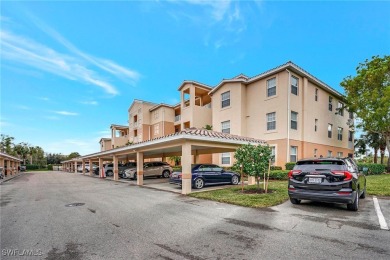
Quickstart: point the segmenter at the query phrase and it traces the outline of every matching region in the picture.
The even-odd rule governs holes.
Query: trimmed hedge
[[[296,163],[292,162],[289,162],[285,164],[286,171],[287,170],[292,170]]]
[[[33,165],[29,164],[31,165],[26,165],[26,170],[36,170],[40,168],[39,165]]]
[[[278,170],[282,170],[282,167],[278,166],[271,166],[270,169],[272,171]]]
[[[269,178],[273,180],[287,180],[288,178],[288,174],[289,170],[272,170],[274,171],[270,171],[270,175]]]
[[[375,175],[384,173],[386,170],[386,166],[381,164],[365,163],[359,163],[357,164],[359,168],[359,169],[366,168],[368,168],[368,173],[367,171],[366,175]]]
[[[53,170],[53,165],[49,164],[48,166],[47,164],[47,169],[49,170]]]

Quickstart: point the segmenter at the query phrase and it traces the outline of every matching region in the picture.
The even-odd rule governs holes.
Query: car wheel
[[[137,180],[137,173],[134,173],[133,178],[133,180]]]
[[[239,181],[239,180],[238,176],[234,175],[231,180],[231,183],[234,185],[238,185]]]
[[[301,200],[293,198],[290,198],[290,202],[293,204],[300,204]]]
[[[204,180],[200,178],[197,178],[194,183],[195,183],[194,185],[196,189],[202,189],[204,186]]]
[[[162,177],[165,178],[169,178],[170,172],[166,170],[164,172],[163,170]]]
[[[354,203],[348,204],[347,205],[347,209],[353,211],[357,211],[359,206],[359,191],[356,192],[356,197]]]

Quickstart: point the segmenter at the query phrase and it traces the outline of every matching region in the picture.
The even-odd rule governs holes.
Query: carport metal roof
[[[180,156],[182,152],[182,143],[189,143],[191,146],[192,155],[219,153],[226,152],[233,152],[240,146],[244,144],[265,145],[265,141],[257,139],[202,129],[192,128],[188,128],[176,133],[161,137],[141,142],[127,146],[116,148],[109,150],[86,155],[70,160],[63,162],[72,162],[90,159],[92,160],[100,158],[104,159],[111,160],[114,155],[121,159],[125,158],[129,160],[136,159],[136,152],[144,152],[144,158],[151,158],[175,156]]]

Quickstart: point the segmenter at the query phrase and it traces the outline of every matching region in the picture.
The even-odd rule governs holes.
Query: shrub
[[[285,164],[286,170],[292,170],[296,163],[292,162],[289,162]]]
[[[282,170],[282,167],[280,166],[271,166],[270,169],[271,171],[278,170]]]
[[[35,170],[39,169],[39,165],[34,165],[28,164],[30,165],[26,165],[26,170]]]
[[[181,172],[182,171],[182,167],[180,166],[174,166],[172,168],[174,173],[175,172]]]
[[[287,180],[288,178],[288,174],[289,170],[272,170],[274,171],[270,171],[270,175],[269,178],[275,180]]]
[[[47,169],[49,170],[53,170],[53,165],[49,164],[48,166],[47,164]]]
[[[366,168],[368,168],[368,172],[364,174],[370,175],[373,175],[380,174],[384,173],[386,169],[386,166],[381,164],[365,163],[359,163],[357,164],[359,168],[359,169]]]

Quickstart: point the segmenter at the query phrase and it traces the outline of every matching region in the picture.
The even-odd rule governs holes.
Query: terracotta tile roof
[[[174,133],[164,136],[151,139],[136,143],[135,144],[147,143],[148,142],[162,139],[170,137],[185,135],[197,136],[214,138],[221,139],[239,141],[254,143],[262,144],[266,144],[266,141],[258,139],[247,137],[235,135],[209,130],[202,128],[188,128],[178,132]]]

